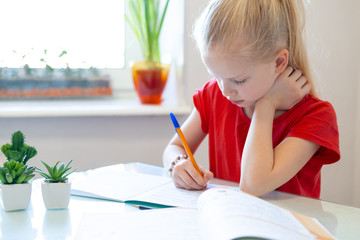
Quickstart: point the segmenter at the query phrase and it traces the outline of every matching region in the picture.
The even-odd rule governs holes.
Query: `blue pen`
[[[189,147],[181,129],[180,130],[180,126],[176,118],[173,113],[170,113],[170,116],[172,121],[175,128],[175,130],[180,138],[182,143],[184,147],[186,152],[195,168],[199,173],[201,175],[202,175],[200,170],[197,164]]]

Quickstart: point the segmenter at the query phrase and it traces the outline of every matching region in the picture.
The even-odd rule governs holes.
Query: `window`
[[[13,0],[9,1],[1,1],[0,6],[2,10],[0,17],[0,23],[2,31],[0,50],[0,67],[21,68],[27,63],[31,68],[43,68],[45,63],[54,68],[64,68],[68,65],[72,68],[120,68],[124,67],[124,0]],[[63,51],[67,51],[65,55],[58,57]]]
[[[59,78],[68,70],[72,70],[72,76],[87,76],[95,73],[109,77],[112,90],[111,97],[120,98],[136,97],[134,90],[129,66],[131,61],[141,60],[140,51],[136,40],[124,18],[126,10],[126,0],[13,0],[9,1],[0,1],[0,26],[2,30],[0,49],[0,102],[7,98],[2,97],[2,86],[19,82],[27,73],[33,76],[26,80],[26,84],[50,78],[54,79]],[[184,1],[170,1],[161,36],[161,54],[170,60],[172,68],[164,95],[168,98],[178,98],[181,88],[181,83],[183,63],[184,31]],[[51,77],[46,72],[46,64],[54,70]],[[27,90],[27,85],[22,85],[21,90]],[[40,99],[53,101],[54,97]],[[3,84],[3,79],[11,79]],[[180,102],[176,99],[175,103]]]

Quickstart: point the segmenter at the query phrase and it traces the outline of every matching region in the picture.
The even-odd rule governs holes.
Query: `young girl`
[[[276,189],[282,191],[316,198],[320,197],[320,173],[322,165],[336,162],[340,159],[338,132],[335,112],[330,103],[322,101],[315,97],[306,51],[302,35],[304,9],[301,0],[212,0],[202,14],[195,25],[194,34],[203,61],[208,70],[214,77],[192,96],[195,108],[182,126],[182,130],[193,153],[205,137],[209,134],[209,150],[210,172],[200,166],[201,174],[199,174],[189,160],[179,138],[175,135],[164,151],[163,160],[165,167],[169,168],[171,174],[177,187],[188,189],[203,189],[212,177],[239,182],[240,189],[253,195],[260,196]]]

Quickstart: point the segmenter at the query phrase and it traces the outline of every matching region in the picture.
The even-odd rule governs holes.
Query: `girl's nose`
[[[228,83],[225,82],[227,81],[223,81],[222,91],[224,96],[227,97],[231,97],[235,95],[237,94],[235,93],[237,93],[235,89],[228,85],[231,85]]]

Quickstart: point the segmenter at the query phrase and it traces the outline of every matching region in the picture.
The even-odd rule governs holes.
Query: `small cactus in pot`
[[[2,193],[1,196],[4,209],[8,211],[25,209],[28,207],[31,197],[31,185],[30,180],[35,176],[34,172],[35,168],[26,164],[32,158],[37,155],[37,150],[33,147],[25,144],[25,136],[21,131],[17,131],[12,134],[11,143],[7,143],[1,146],[1,150],[5,156],[7,160],[0,169],[0,177]]]
[[[1,150],[7,159],[9,161],[13,160],[20,163],[23,162],[25,166],[26,165],[29,159],[33,158],[37,153],[37,150],[33,147],[26,144],[25,143],[25,138],[24,134],[20,131],[17,131],[12,134],[11,143],[7,143],[3,145],[2,144]]]
[[[0,180],[2,184],[15,184],[26,183],[30,180],[36,175],[33,173],[35,169],[34,167],[30,167],[26,165],[29,159],[33,158],[37,154],[37,150],[33,147],[25,144],[25,136],[21,131],[17,131],[12,134],[11,143],[7,143],[1,146],[1,150],[7,159],[7,160],[0,169]]]

